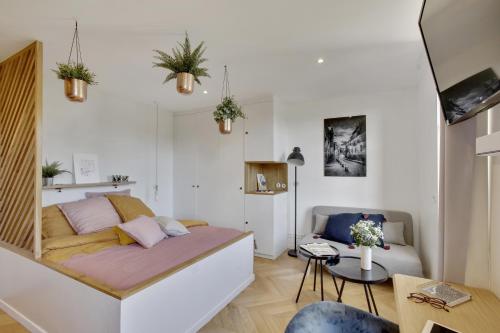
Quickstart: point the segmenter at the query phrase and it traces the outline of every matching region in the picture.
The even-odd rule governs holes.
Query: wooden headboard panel
[[[36,257],[40,256],[41,242],[41,138],[42,78],[42,45],[39,41],[34,43],[0,63],[0,240],[20,248],[34,251]]]

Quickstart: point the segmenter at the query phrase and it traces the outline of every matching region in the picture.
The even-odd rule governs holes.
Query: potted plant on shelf
[[[165,79],[163,83],[166,83],[175,78],[177,79],[177,90],[179,93],[188,95],[193,92],[195,82],[201,85],[199,78],[202,77],[211,77],[208,73],[208,69],[199,66],[208,59],[202,57],[206,49],[204,46],[204,42],[202,42],[192,51],[188,34],[186,33],[185,39],[183,43],[178,43],[181,48],[172,48],[172,56],[160,50],[153,50],[158,54],[154,57],[160,61],[154,63],[154,67],[160,67],[171,71]]]
[[[241,107],[236,102],[233,96],[227,96],[222,99],[221,103],[217,105],[216,109],[213,113],[214,119],[219,125],[219,131],[223,134],[227,134],[231,133],[232,128],[232,124],[237,118],[241,118],[245,119],[245,115],[242,111]]]
[[[361,220],[354,225],[350,227],[351,232],[350,232],[353,237],[355,244],[359,247],[361,247],[361,268],[364,270],[371,270],[372,266],[372,247],[380,243],[383,238],[383,234],[381,226],[377,226],[373,221],[365,220]]]
[[[63,173],[70,173],[69,171],[62,169],[61,168],[62,163],[58,161],[55,161],[49,164],[47,160],[44,165],[42,167],[42,178],[43,186],[49,186],[53,185],[53,181],[54,177]]]
[[[71,62],[66,64],[62,63],[58,63],[58,69],[53,71],[57,74],[58,78],[64,80],[64,88],[66,97],[71,101],[80,102],[86,101],[87,95],[87,85],[96,85],[95,74],[88,69],[83,63],[75,63]]]

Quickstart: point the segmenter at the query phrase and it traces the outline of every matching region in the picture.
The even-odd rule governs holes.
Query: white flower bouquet
[[[376,226],[374,222],[369,220],[360,220],[354,225],[350,226],[350,233],[353,237],[354,241],[357,246],[363,246],[372,247],[378,244],[380,244],[383,239],[383,234],[381,226]]]

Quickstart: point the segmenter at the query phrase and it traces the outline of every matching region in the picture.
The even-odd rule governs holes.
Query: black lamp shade
[[[290,164],[297,166],[303,166],[305,162],[304,159],[304,158],[299,147],[294,147],[292,153],[288,156],[287,161]]]

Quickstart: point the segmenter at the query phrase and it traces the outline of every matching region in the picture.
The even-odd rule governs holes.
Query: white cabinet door
[[[276,257],[280,255],[287,249],[288,237],[288,193],[281,193],[273,196],[274,200],[274,209],[273,213],[274,217],[274,234],[273,245],[274,247],[273,252]]]
[[[226,135],[218,134],[219,142],[219,148],[217,161],[219,170],[218,174],[217,195],[219,206],[219,216],[216,222],[218,226],[234,228],[240,230],[244,230],[244,192],[243,188],[244,184],[244,154],[243,150],[244,144],[244,130],[243,121],[239,120],[233,124],[232,134]]]
[[[273,211],[274,203],[273,196],[263,195],[245,194],[245,218],[248,223],[247,230],[254,232],[254,236],[256,248],[255,253],[268,257],[272,259],[274,250],[273,245]]]
[[[264,102],[261,103],[244,106],[243,109],[247,116],[245,120],[245,129],[246,133],[245,140],[245,161],[272,161],[274,157],[273,140],[273,106],[272,102]]]
[[[197,154],[198,160],[197,167],[197,209],[196,214],[198,219],[205,220],[211,225],[217,226],[219,215],[224,213],[219,211],[223,207],[223,203],[219,201],[218,196],[219,190],[218,186],[221,181],[218,158],[219,152],[219,146],[218,139],[219,134],[217,125],[213,120],[211,113],[201,113],[196,115],[196,121],[195,125],[197,140]]]
[[[174,117],[174,175],[173,183],[174,187],[174,216],[178,219],[192,219],[196,218],[196,198],[195,194],[196,186],[197,152],[197,141],[196,137],[195,126],[193,126],[194,116],[188,115],[186,116],[178,116]]]
[[[198,135],[200,139],[198,143],[198,174],[197,203],[197,218],[208,221],[211,225],[222,227],[229,227],[243,230],[244,224],[244,209],[243,184],[244,174],[243,151],[243,121],[237,122],[233,125],[232,133],[228,135],[219,134],[217,124],[213,121],[211,113],[200,114],[199,122],[205,126],[198,126]]]

